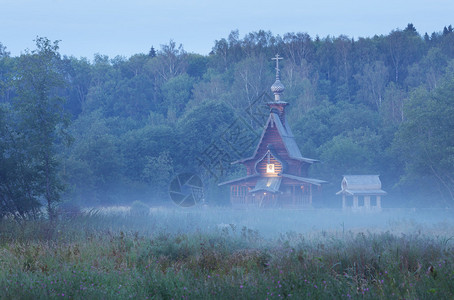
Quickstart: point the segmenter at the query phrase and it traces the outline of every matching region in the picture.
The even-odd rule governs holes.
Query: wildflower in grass
[[[243,287],[243,285],[240,285],[241,290]]]

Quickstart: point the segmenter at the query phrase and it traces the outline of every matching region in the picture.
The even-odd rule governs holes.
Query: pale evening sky
[[[186,51],[207,55],[214,45],[214,41],[227,37],[231,30],[239,29],[241,39],[245,34],[262,29],[280,35],[289,32],[306,32],[313,37],[337,36],[343,34],[354,38],[385,34],[396,28],[404,29],[408,23],[413,23],[420,34],[442,31],[443,27],[454,23],[454,0],[416,0],[412,1],[390,0],[282,0],[278,1],[262,0],[169,0],[163,1],[145,0],[0,0],[0,41],[13,56],[19,55],[25,48],[34,49],[34,40],[38,35],[54,40],[61,40],[59,53],[92,59],[95,53],[105,54],[112,58],[119,54],[127,57],[139,53],[147,53],[152,45],[157,49],[172,39],[178,44],[182,43]]]

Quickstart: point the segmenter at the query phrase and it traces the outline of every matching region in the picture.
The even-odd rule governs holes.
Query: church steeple
[[[276,56],[271,59],[276,61],[276,79],[274,83],[271,87],[271,91],[272,91],[275,97],[275,101],[279,102],[280,100],[280,95],[282,94],[285,89],[284,85],[281,83],[280,78],[279,60],[280,60],[284,59],[278,55],[280,54],[276,54]]]
[[[274,83],[271,87],[271,91],[273,92],[274,96],[274,101],[268,102],[267,104],[270,108],[270,112],[273,112],[278,114],[284,127],[286,126],[285,115],[285,106],[289,104],[285,101],[281,101],[281,94],[284,92],[285,88],[283,84],[281,83],[280,78],[279,60],[280,60],[284,59],[278,55],[280,54],[276,54],[276,56],[271,59],[276,61],[276,79]]]

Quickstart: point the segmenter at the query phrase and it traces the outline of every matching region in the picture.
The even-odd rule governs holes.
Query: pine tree
[[[152,58],[156,57],[156,55],[157,55],[155,50],[153,46],[152,46],[149,52],[148,56]]]

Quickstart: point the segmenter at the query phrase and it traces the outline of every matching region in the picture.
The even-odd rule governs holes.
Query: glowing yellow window
[[[267,168],[266,171],[267,169],[266,173],[275,173],[275,165],[273,164],[267,164]]]

